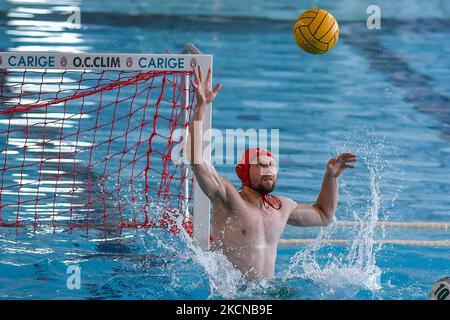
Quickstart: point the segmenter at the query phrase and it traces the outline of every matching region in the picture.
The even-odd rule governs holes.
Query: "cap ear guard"
[[[238,164],[236,167],[236,171],[237,175],[241,181],[242,182],[242,186],[248,186],[250,185],[249,172],[249,164]]]

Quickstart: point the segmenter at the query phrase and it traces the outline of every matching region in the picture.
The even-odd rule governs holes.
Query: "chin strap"
[[[278,197],[270,195],[271,194],[265,193],[261,193],[262,201],[263,199],[263,204],[266,209],[270,209],[268,208],[271,207],[277,210],[281,209],[282,205],[282,203],[280,199]],[[271,199],[275,200],[278,204],[278,207],[276,207],[271,203]]]

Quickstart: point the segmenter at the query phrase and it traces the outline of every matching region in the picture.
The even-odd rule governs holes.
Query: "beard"
[[[276,181],[277,180],[273,179],[271,184],[266,184],[263,179],[262,180],[257,186],[253,187],[254,190],[260,193],[270,193],[275,189],[276,185]]]

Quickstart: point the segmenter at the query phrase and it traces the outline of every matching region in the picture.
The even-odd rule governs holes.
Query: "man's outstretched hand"
[[[198,70],[196,73],[194,69],[194,81],[190,81],[193,87],[196,95],[197,103],[204,104],[208,104],[212,102],[220,89],[222,85],[219,83],[215,86],[213,90],[209,90],[209,84],[211,80],[211,69],[209,69],[205,80],[203,82],[202,76],[202,72],[200,66],[198,66]]]
[[[352,163],[357,161],[356,157],[357,156],[351,153],[345,152],[343,153],[342,153],[336,157],[329,160],[327,164],[327,175],[334,177],[337,177],[341,175],[345,169],[349,168],[353,168],[356,167],[350,163]]]

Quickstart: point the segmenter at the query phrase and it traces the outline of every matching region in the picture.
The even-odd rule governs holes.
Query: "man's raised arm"
[[[338,178],[346,168],[355,168],[351,163],[356,161],[356,156],[351,153],[343,153],[327,162],[327,169],[323,179],[321,191],[314,205],[305,205],[295,204],[294,208],[291,212],[287,223],[296,226],[302,226],[306,227],[311,226],[322,226],[330,224],[333,220],[337,208],[339,192]]]
[[[226,201],[226,191],[223,178],[219,176],[216,170],[210,162],[204,160],[203,155],[203,116],[206,108],[214,99],[221,87],[221,83],[217,84],[213,90],[209,90],[209,83],[211,80],[211,69],[209,69],[206,79],[203,82],[201,68],[198,66],[198,72],[194,72],[195,79],[191,83],[194,88],[196,97],[196,101],[193,121],[189,126],[188,150],[187,151],[188,159],[195,176],[203,192],[212,200],[217,197],[221,198],[222,200]]]

